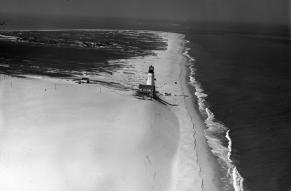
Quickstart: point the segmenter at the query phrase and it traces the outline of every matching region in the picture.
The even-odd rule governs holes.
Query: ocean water
[[[276,28],[266,28],[259,30],[252,27],[248,28],[244,27],[238,28],[227,27],[212,28],[211,26],[206,29],[202,28],[188,29],[186,33],[187,44],[186,54],[189,58],[189,79],[190,87],[198,99],[199,108],[207,127],[205,131],[206,136],[213,153],[217,156],[222,168],[222,180],[225,190],[231,190],[240,191],[244,190],[259,191],[286,191],[291,190],[291,160],[290,89],[290,39],[288,35],[288,31]]]

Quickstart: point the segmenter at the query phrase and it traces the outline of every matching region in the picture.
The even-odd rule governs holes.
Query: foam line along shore
[[[217,121],[213,112],[209,109],[207,101],[207,93],[203,89],[203,84],[201,84],[196,80],[195,75],[197,69],[195,67],[195,58],[191,57],[189,53],[190,48],[186,46],[191,42],[186,40],[186,45],[185,49],[184,54],[187,58],[188,64],[188,73],[187,80],[190,84],[189,88],[191,93],[194,97],[194,102],[193,104],[197,105],[197,110],[199,110],[200,114],[204,121],[205,126],[204,133],[212,153],[216,156],[221,168],[221,180],[223,184],[223,189],[228,190],[243,191],[243,178],[238,171],[234,163],[231,159],[232,143],[231,141],[230,130],[220,122]]]

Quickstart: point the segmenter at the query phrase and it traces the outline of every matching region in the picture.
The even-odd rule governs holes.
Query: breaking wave
[[[230,134],[231,131],[223,124],[216,121],[214,113],[210,109],[207,103],[206,99],[208,95],[204,91],[200,83],[195,79],[196,73],[195,63],[195,59],[191,57],[188,53],[190,49],[187,47],[187,43],[191,43],[186,40],[186,46],[185,50],[183,54],[187,58],[189,65],[190,74],[189,75],[190,84],[194,87],[195,91],[195,95],[197,99],[197,103],[199,107],[199,110],[202,116],[207,129],[205,129],[205,133],[208,144],[210,147],[212,152],[218,159],[218,161],[222,168],[224,172],[223,177],[221,178],[223,185],[223,190],[232,191],[244,191],[243,187],[243,183],[244,179],[243,178],[238,171],[234,163],[231,158],[232,148],[232,142]]]

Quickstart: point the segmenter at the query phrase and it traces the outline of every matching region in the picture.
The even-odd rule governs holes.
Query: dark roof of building
[[[151,73],[154,73],[154,67],[152,65],[149,67],[149,71],[147,72]]]
[[[145,89],[154,90],[155,88],[155,86],[151,85],[146,85],[140,84],[139,87],[139,89]]]

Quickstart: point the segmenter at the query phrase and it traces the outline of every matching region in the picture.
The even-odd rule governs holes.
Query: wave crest
[[[233,190],[236,191],[243,191],[243,183],[244,179],[243,178],[238,171],[234,163],[231,159],[232,145],[232,141],[230,135],[230,130],[225,125],[221,123],[216,121],[215,116],[208,106],[206,99],[208,95],[204,91],[201,84],[196,80],[195,75],[196,71],[195,64],[195,59],[189,55],[190,48],[186,47],[183,55],[187,58],[189,65],[190,74],[189,76],[190,84],[194,87],[195,91],[195,95],[197,99],[197,103],[199,107],[199,111],[204,119],[204,122],[207,128],[205,130],[205,134],[208,144],[210,147],[213,154],[217,157],[218,161],[222,168],[225,173],[221,179],[223,183],[223,189],[229,191]],[[190,43],[190,41],[186,40],[185,43]]]

